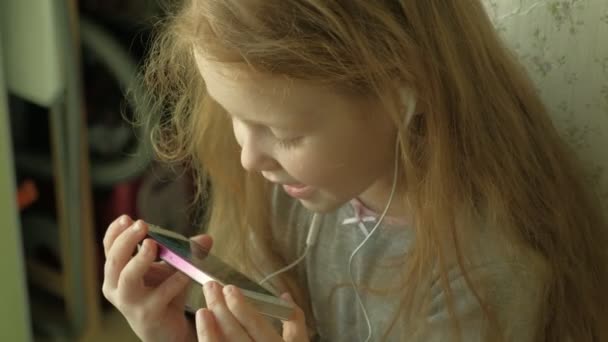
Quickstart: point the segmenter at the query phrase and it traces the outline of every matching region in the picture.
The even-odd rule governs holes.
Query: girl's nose
[[[265,150],[265,140],[264,131],[259,127],[247,124],[233,118],[233,127],[236,139],[241,148],[241,163],[244,169],[251,172],[273,171],[276,170],[279,166],[278,162]]]
[[[244,169],[251,172],[273,171],[278,168],[278,164],[271,156],[267,154],[253,141],[245,141],[242,146],[241,155],[241,163]]]

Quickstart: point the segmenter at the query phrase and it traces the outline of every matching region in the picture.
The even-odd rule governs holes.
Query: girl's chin
[[[298,199],[299,202],[307,209],[313,212],[322,213],[326,213],[331,212],[335,210],[341,206],[348,201],[339,201],[333,198],[327,197],[322,192],[318,191],[308,198],[304,199]]]

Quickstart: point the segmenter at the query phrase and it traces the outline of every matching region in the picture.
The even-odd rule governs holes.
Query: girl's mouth
[[[283,188],[287,194],[295,198],[300,199],[305,199],[311,196],[315,189],[311,186],[306,185],[302,184],[283,184]]]

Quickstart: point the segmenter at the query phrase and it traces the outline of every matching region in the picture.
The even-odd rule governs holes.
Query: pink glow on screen
[[[202,285],[209,281],[213,281],[214,279],[210,277],[197,268],[192,265],[176,254],[170,250],[159,244],[158,243],[159,257],[172,266],[189,276],[197,282]]]

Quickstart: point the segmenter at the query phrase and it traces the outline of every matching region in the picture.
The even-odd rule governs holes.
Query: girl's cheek
[[[313,186],[325,187],[339,180],[340,176],[339,171],[337,168],[332,169],[329,162],[315,161],[308,162],[304,161],[297,165],[297,168],[293,171],[292,176],[302,183]]]

